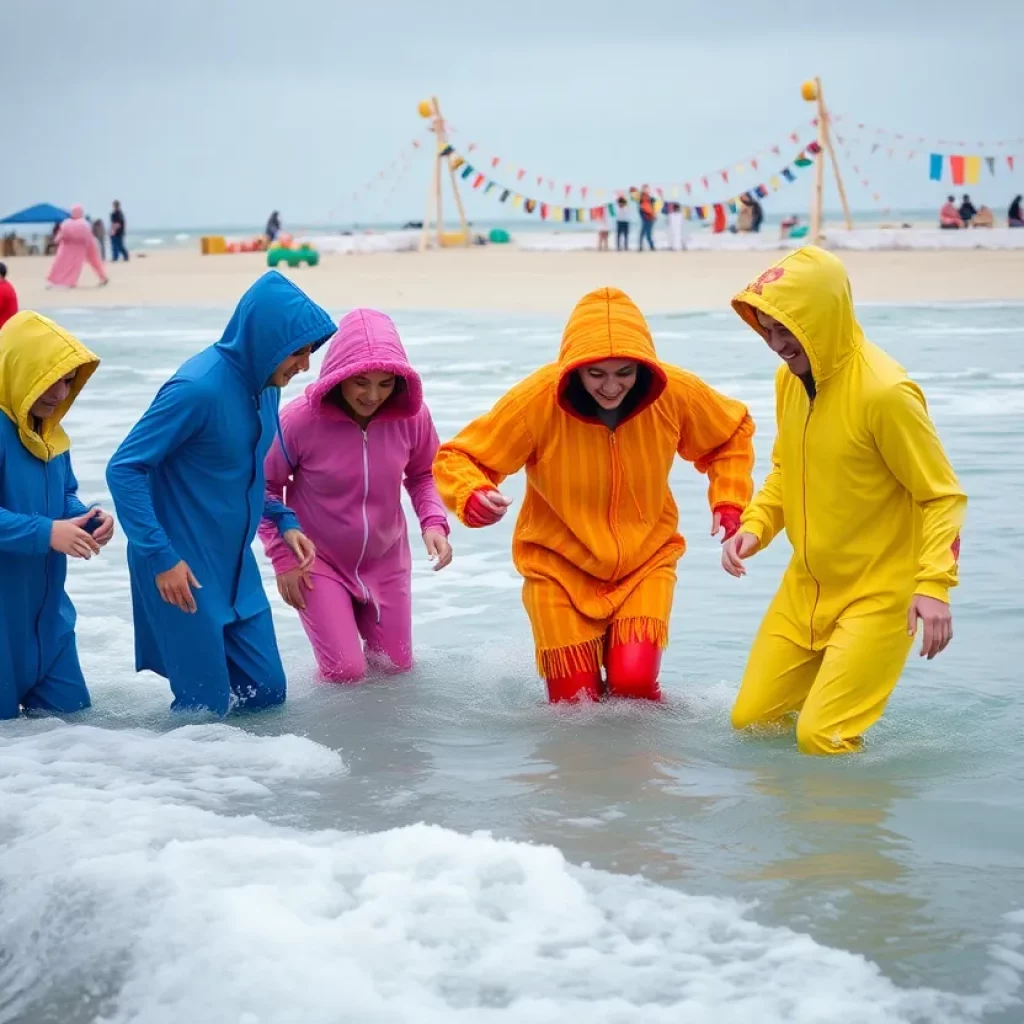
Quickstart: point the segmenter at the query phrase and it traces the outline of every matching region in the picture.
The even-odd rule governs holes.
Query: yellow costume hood
[[[99,365],[99,358],[50,319],[28,310],[15,314],[0,330],[0,409],[17,427],[21,441],[30,452],[45,462],[67,451],[71,441],[61,426],[61,422],[89,378]],[[73,372],[75,376],[68,395],[52,415],[39,423],[31,415],[30,409],[49,388]]]
[[[838,258],[816,246],[807,246],[788,255],[764,272],[732,300],[733,309],[762,337],[766,336],[755,315],[757,309],[781,323],[799,340],[809,358],[815,383],[820,385],[834,375],[864,344],[864,334],[855,316],[851,289],[846,269]]]

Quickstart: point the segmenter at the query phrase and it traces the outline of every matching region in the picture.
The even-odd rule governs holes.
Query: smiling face
[[[637,361],[621,359],[608,359],[581,367],[577,372],[580,380],[586,390],[603,410],[613,410],[617,408],[636,383],[638,366]]]
[[[810,361],[803,347],[796,337],[783,325],[760,310],[756,310],[757,320],[765,332],[768,345],[787,365],[791,372],[798,376],[803,376],[811,372]]]
[[[72,371],[54,384],[41,395],[32,406],[30,410],[30,415],[39,420],[43,420],[53,415],[58,407],[67,399],[76,376],[76,371]]]
[[[368,371],[343,380],[340,387],[342,397],[347,405],[357,416],[368,420],[375,415],[394,392],[398,379],[395,374],[383,371]]]
[[[279,388],[284,388],[297,373],[308,371],[312,352],[312,345],[307,345],[293,353],[282,362],[278,366],[271,377],[268,386]]]

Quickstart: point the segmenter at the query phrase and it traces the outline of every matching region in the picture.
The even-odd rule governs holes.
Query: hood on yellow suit
[[[651,334],[645,319],[636,304],[620,289],[605,287],[587,294],[577,303],[564,329],[558,360],[559,373],[557,390],[559,403],[567,412],[577,415],[566,394],[572,374],[582,366],[609,359],[635,360],[651,372],[644,398],[630,413],[632,417],[658,399],[667,385],[667,377],[658,360]]]
[[[61,425],[61,421],[99,364],[99,359],[73,336],[44,316],[27,310],[14,315],[0,330],[0,409],[17,427],[21,441],[30,452],[45,462],[70,449],[70,440]],[[75,376],[66,399],[43,422],[37,422],[29,410],[51,386],[74,371]]]
[[[755,314],[757,309],[781,323],[799,340],[809,359],[816,385],[825,382],[844,365],[863,343],[864,335],[855,315],[850,284],[845,268],[838,258],[816,246],[807,246],[791,253],[773,265],[732,299],[733,308],[757,333],[768,339]]]

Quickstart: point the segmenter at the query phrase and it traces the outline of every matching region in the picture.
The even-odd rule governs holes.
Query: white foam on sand
[[[1009,250],[1024,249],[1024,229],[993,228],[964,231],[946,231],[923,228],[900,229],[856,228],[852,231],[830,228],[825,234],[822,244],[825,248],[839,250],[966,250],[970,249]],[[712,233],[692,223],[683,240],[686,251],[782,251],[799,248],[809,244],[809,238],[793,239],[780,239],[776,230],[770,227],[757,234]],[[572,251],[597,250],[598,235],[596,227],[589,231],[515,233],[513,239],[518,249],[534,251]],[[654,230],[655,247],[659,250],[668,249],[668,233],[660,226]],[[637,242],[635,238],[631,241],[631,249],[636,250]]]
[[[54,1020],[111,1024],[436,1024],[458,1022],[552,1024],[584,1019],[590,1024],[716,1024],[845,1022],[959,1024],[1011,1003],[1022,963],[1011,934],[998,951],[983,996],[961,997],[924,989],[900,989],[860,956],[822,946],[803,934],[753,923],[733,901],[693,897],[637,879],[569,866],[557,850],[422,825],[366,835],[296,829],[304,789],[343,769],[338,755],[297,736],[256,737],[225,725],[186,727],[164,734],[25,721],[4,726],[0,743],[0,1021]],[[294,787],[291,825],[260,816],[278,787]]]

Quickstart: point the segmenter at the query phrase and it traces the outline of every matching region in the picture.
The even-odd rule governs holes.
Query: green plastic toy
[[[304,263],[310,267],[318,266],[319,259],[319,253],[314,249],[304,246],[298,249],[288,249],[280,247],[269,249],[267,255],[267,266],[273,268],[283,261],[288,266],[294,268],[300,266]]]

